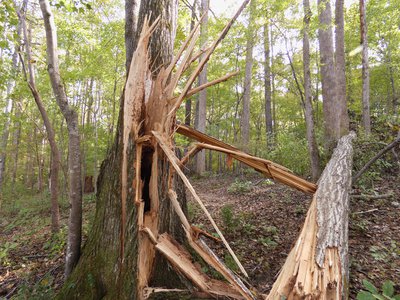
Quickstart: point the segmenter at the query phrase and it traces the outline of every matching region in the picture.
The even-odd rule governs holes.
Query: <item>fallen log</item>
[[[318,188],[314,196],[301,232],[269,294],[265,299],[338,299],[347,298],[348,280],[348,225],[349,193],[351,186],[351,176],[353,151],[352,144],[356,134],[352,133],[341,138],[335,150],[318,183]]]

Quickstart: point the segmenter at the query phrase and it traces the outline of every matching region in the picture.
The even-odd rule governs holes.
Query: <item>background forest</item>
[[[323,106],[323,85],[321,81],[321,44],[318,33],[321,28],[316,0],[309,3],[311,14],[304,14],[308,1],[283,0],[279,1],[259,0],[252,2],[233,26],[208,63],[205,77],[200,78],[199,85],[220,78],[228,73],[239,72],[236,76],[188,99],[178,111],[177,120],[254,155],[268,159],[285,166],[304,178],[315,181],[329,158],[332,150],[326,131],[327,114]],[[48,71],[46,36],[38,1],[0,1],[0,213],[6,217],[0,219],[0,276],[26,262],[20,259],[24,254],[17,251],[32,238],[44,241],[39,247],[52,254],[46,257],[51,273],[41,272],[17,285],[13,281],[0,283],[0,296],[11,296],[17,293],[43,296],[59,284],[59,275],[53,277],[59,267],[66,241],[67,229],[69,169],[69,128],[54,95]],[[50,2],[58,34],[59,71],[69,105],[77,114],[80,144],[84,210],[83,237],[87,234],[94,211],[94,196],[100,165],[113,143],[117,126],[120,101],[126,78],[126,59],[124,35],[124,1],[56,0]],[[345,87],[338,88],[343,94],[347,109],[350,130],[356,131],[358,136],[355,148],[354,171],[358,171],[376,153],[399,136],[400,56],[400,0],[344,1],[344,57]],[[253,172],[227,160],[224,155],[203,150],[204,154],[194,160],[187,171],[200,181],[234,172],[238,177],[225,188],[236,194],[252,190]],[[353,189],[362,195],[388,194],[388,204],[399,210],[398,193],[381,184],[385,181],[399,182],[399,155],[395,148],[362,175]],[[38,92],[54,132],[54,139],[60,155],[59,198],[61,220],[59,224],[50,221],[51,162],[54,158],[48,136],[48,131],[32,91]],[[211,0],[207,23],[202,24],[202,40],[215,40],[239,2]],[[179,4],[175,45],[177,50],[205,9],[207,1],[181,0]],[[394,239],[387,245],[370,250],[377,262],[390,259],[383,256],[386,250],[391,259],[400,259],[400,239]],[[370,275],[366,277],[378,286],[386,279],[399,280],[399,265],[394,265],[377,279]],[[309,41],[309,78],[305,78],[304,41],[306,31]],[[221,216],[228,233],[234,227],[229,206]],[[178,134],[175,142],[183,154],[191,142]],[[357,230],[365,231],[367,224],[358,219]],[[335,5],[332,1],[332,24],[335,24]],[[36,254],[25,255],[27,262],[36,259]],[[334,114],[340,107],[332,106],[330,113]],[[262,241],[268,248],[272,241]],[[50,224],[54,233],[50,238]],[[356,284],[361,289],[361,279]],[[24,226],[24,233],[17,230]]]

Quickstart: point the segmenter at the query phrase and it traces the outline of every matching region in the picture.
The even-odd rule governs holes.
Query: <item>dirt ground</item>
[[[303,193],[265,179],[255,173],[243,178],[237,178],[233,176],[221,175],[191,180],[196,190],[219,225],[250,276],[249,282],[261,293],[268,293],[296,238],[303,224],[311,198]],[[34,217],[16,212],[0,219],[0,262],[0,298],[25,299],[51,299],[63,282],[63,254],[65,235],[65,227],[58,237],[50,239],[49,210],[45,209]],[[379,287],[386,280],[391,279],[396,285],[396,291],[400,292],[400,190],[397,178],[389,176],[375,186],[375,194],[393,193],[389,198],[374,200],[352,198],[351,203],[350,234],[349,238],[351,299],[355,299],[357,292],[362,289],[361,281],[366,278]],[[193,224],[212,233],[212,228],[196,203],[189,198],[189,218]],[[209,240],[210,244],[232,270],[236,268],[232,259],[225,251],[221,244]],[[86,232],[95,206],[93,199],[85,202],[85,224]],[[65,206],[62,222],[66,224],[67,210]]]

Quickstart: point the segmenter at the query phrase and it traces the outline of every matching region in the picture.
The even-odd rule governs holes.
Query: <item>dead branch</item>
[[[393,196],[394,195],[392,192],[390,193],[378,195],[362,195],[364,194],[357,195],[352,195],[350,196],[354,199],[360,199],[375,200],[389,198]]]
[[[369,161],[363,166],[353,178],[352,181],[354,185],[355,183],[366,170],[377,160],[393,148],[398,144],[400,143],[400,136],[393,141],[380,151]]]

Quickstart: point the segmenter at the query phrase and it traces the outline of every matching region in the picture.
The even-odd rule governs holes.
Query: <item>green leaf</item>
[[[377,289],[371,282],[366,279],[363,280],[363,285],[370,293],[374,294],[378,294],[378,290]]]
[[[395,300],[400,300],[400,294],[396,295],[394,297]]]
[[[390,297],[392,297],[394,294],[394,283],[392,281],[388,280],[386,281],[385,281],[382,287],[383,295]]]
[[[374,300],[374,298],[371,293],[370,293],[366,291],[362,291],[357,294],[357,300]]]

